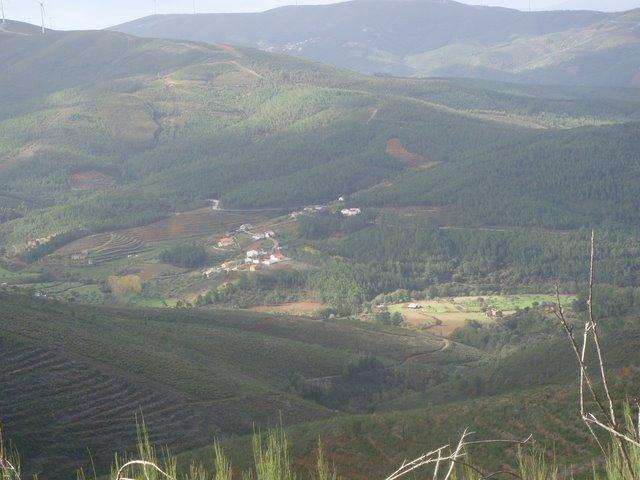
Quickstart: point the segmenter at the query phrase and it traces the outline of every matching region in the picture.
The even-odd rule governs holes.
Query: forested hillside
[[[141,36],[239,44],[319,61],[371,74],[390,74],[398,76],[449,76],[532,83],[583,85],[638,86],[638,54],[640,46],[637,26],[638,10],[621,13],[558,10],[526,12],[504,8],[467,5],[449,0],[358,0],[330,5],[283,7],[261,13],[178,15],[159,15],[144,18],[118,26],[114,30]]]
[[[199,206],[208,198],[220,198],[226,207],[292,207],[321,202],[381,185],[356,197],[368,205],[420,205],[451,206],[453,223],[577,226],[608,220],[621,225],[633,225],[636,197],[632,181],[637,149],[635,145],[640,97],[635,91],[552,90],[436,80],[413,81],[369,78],[289,58],[231,47],[160,40],[143,40],[112,32],[79,32],[1,36],[4,69],[0,77],[5,108],[0,126],[0,178],[4,224],[0,232],[9,254],[21,253],[35,242],[61,244],[86,233],[146,223],[174,212]],[[606,189],[623,177],[629,188],[618,188],[608,203],[591,200],[576,206],[565,200],[572,193]],[[387,152],[390,138],[414,155],[428,169]],[[613,134],[618,140],[604,143],[597,138]],[[582,142],[581,150],[570,149],[571,142]],[[562,188],[555,187],[564,174]],[[550,174],[550,164],[559,172]]]

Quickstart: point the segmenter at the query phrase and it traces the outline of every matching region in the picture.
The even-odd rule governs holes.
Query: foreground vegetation
[[[25,472],[33,472],[34,461],[46,466],[51,477],[63,478],[77,465],[87,465],[87,445],[99,472],[106,471],[114,444],[127,451],[135,442],[131,416],[141,405],[154,442],[179,452],[192,451],[178,460],[181,473],[193,459],[214,473],[209,451],[197,449],[218,437],[238,472],[250,469],[250,439],[240,436],[255,429],[270,429],[281,412],[289,440],[294,471],[303,478],[313,469],[318,438],[322,439],[325,455],[345,478],[366,479],[394,469],[405,458],[455,440],[470,425],[478,438],[522,439],[533,433],[539,445],[554,446],[560,471],[573,464],[576,474],[590,469],[583,456],[597,453],[575,415],[572,359],[560,329],[545,305],[532,306],[482,325],[471,323],[454,332],[448,343],[428,333],[346,319],[326,320],[219,311],[106,309],[35,299],[16,293],[4,293],[0,321],[1,361],[22,372],[18,377],[7,370],[0,373],[5,430],[23,454]],[[636,289],[596,288],[605,351],[617,399],[637,390],[638,338],[637,314],[640,296]],[[494,470],[504,463],[504,448],[486,447],[477,452],[478,467]],[[576,321],[585,314],[585,297],[580,295],[574,303],[572,317]],[[88,438],[85,431],[101,432]],[[66,459],[47,463],[50,457]],[[46,413],[56,411],[55,420]],[[508,450],[514,459],[517,449]]]

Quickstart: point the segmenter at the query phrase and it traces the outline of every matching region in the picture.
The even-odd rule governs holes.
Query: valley
[[[300,479],[379,479],[425,449],[456,442],[467,427],[480,439],[534,440],[519,452],[517,444],[478,444],[471,457],[474,466],[516,474],[524,458],[575,472],[578,480],[611,468],[577,415],[579,369],[565,333],[588,336],[598,326],[605,366],[588,357],[589,371],[608,371],[618,407],[637,392],[640,328],[640,92],[636,84],[636,12],[522,12],[441,1],[360,0],[337,5],[288,7],[259,14],[156,16],[104,31],[52,31],[7,19],[0,32],[0,366],[0,419],[3,433],[22,454],[22,475],[54,480],[70,477],[80,468],[96,478],[108,477],[115,454],[145,457],[143,422],[152,443],[178,454],[173,480],[215,478],[198,470],[200,463],[218,476],[211,447],[216,441],[233,462],[233,473],[220,479],[292,480],[292,475],[258,476],[253,442],[272,428],[289,439],[291,471]],[[315,475],[319,443],[341,476]],[[457,480],[478,480],[459,468]],[[322,35],[313,33],[328,15]],[[305,43],[299,31],[318,39]],[[375,20],[369,31],[358,22]]]

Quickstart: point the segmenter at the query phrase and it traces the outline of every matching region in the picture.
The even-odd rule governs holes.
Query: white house
[[[349,208],[345,209],[341,209],[341,214],[344,216],[350,217],[355,216],[361,214],[361,209],[357,208]]]
[[[268,230],[268,231],[261,232],[253,234],[252,237],[255,240],[260,240],[268,238],[271,238],[275,236],[275,232],[273,231]]]
[[[262,264],[267,265],[271,265],[290,260],[286,257],[278,250],[271,254],[268,259],[263,260]]]
[[[205,278],[210,278],[211,276],[217,272],[217,268],[209,268],[203,272],[203,276],[207,277]]]

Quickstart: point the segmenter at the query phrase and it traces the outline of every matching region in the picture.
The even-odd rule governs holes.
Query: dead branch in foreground
[[[499,474],[507,474],[517,479],[522,478],[514,472],[502,470],[497,472],[486,473],[473,466],[462,461],[466,454],[467,447],[480,444],[499,443],[509,443],[523,445],[527,443],[532,439],[532,434],[523,441],[511,440],[493,440],[467,441],[467,438],[473,434],[465,430],[462,435],[454,450],[444,454],[451,446],[446,445],[425,454],[411,461],[405,461],[398,469],[384,480],[396,480],[407,475],[416,470],[425,467],[432,467],[434,470],[430,480],[449,480],[453,473],[456,465],[462,465],[473,470],[479,475],[478,480],[483,480],[492,478]]]
[[[591,232],[587,310],[588,314],[584,324],[581,344],[574,333],[574,325],[570,324],[566,317],[560,298],[560,284],[556,283],[556,314],[569,340],[572,349],[578,361],[580,370],[580,383],[579,398],[580,416],[590,433],[606,457],[607,453],[594,428],[611,434],[624,460],[626,471],[620,471],[621,477],[633,480],[637,478],[634,466],[629,456],[628,447],[640,447],[640,432],[630,432],[624,424],[619,423],[614,402],[610,393],[602,351],[598,326],[594,316],[593,306],[594,273],[595,263],[595,231]],[[589,371],[587,356],[590,340],[593,345],[598,366],[598,376],[594,379]],[[588,411],[586,404],[587,395],[595,406],[595,411]],[[602,387],[603,393],[599,394],[596,389],[596,384],[599,380]]]

